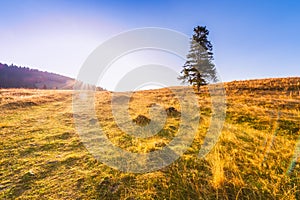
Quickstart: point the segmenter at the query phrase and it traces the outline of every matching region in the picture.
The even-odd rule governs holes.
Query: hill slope
[[[73,87],[75,80],[71,78],[64,76],[52,73],[47,72],[43,72],[35,69],[31,69],[24,67],[18,67],[14,65],[9,66],[5,64],[0,64],[0,88],[19,88],[42,89],[73,89]]]
[[[0,90],[0,156],[0,199],[187,199],[300,199],[300,164],[299,160],[300,140],[300,98],[299,91],[300,77],[290,78],[267,79],[224,83],[227,95],[227,113],[224,127],[217,143],[210,153],[204,158],[197,157],[210,123],[211,113],[210,97],[205,86],[198,97],[201,115],[200,126],[196,133],[195,139],[184,155],[169,166],[154,172],[143,174],[124,173],[109,167],[94,158],[86,149],[75,127],[72,109],[72,91],[5,89]],[[180,123],[180,115],[169,116],[163,129],[155,135],[148,138],[136,138],[120,130],[111,112],[111,99],[112,93],[105,91],[98,91],[95,96],[96,115],[103,130],[112,143],[130,152],[148,153],[162,148],[169,143],[176,134]],[[134,93],[130,101],[129,111],[133,120],[142,115],[149,118],[149,107],[154,104],[158,104],[167,109],[173,107],[180,112],[180,105],[171,90],[165,88],[156,90],[140,91]],[[126,99],[126,93],[116,93],[118,99]],[[178,92],[185,92],[186,87],[177,87]],[[82,117],[89,122],[94,123],[95,119]],[[96,131],[90,130],[92,134]]]

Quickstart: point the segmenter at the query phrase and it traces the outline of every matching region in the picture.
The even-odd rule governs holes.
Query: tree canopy
[[[194,28],[194,33],[191,39],[190,51],[187,56],[187,60],[183,66],[183,70],[181,72],[182,75],[178,78],[185,83],[189,83],[189,84],[197,87],[197,91],[199,92],[201,86],[206,85],[210,82],[214,82],[217,81],[216,70],[215,66],[213,62],[213,55],[212,51],[213,47],[211,43],[208,39],[209,32],[205,26],[198,26]]]

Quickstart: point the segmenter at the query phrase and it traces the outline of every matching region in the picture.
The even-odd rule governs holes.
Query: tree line
[[[42,89],[57,89],[68,82],[69,81],[74,81],[71,78],[52,73],[40,71],[35,69],[31,69],[27,67],[20,67],[12,64],[10,65],[0,63],[0,88],[19,88]],[[69,89],[71,88],[66,88]]]

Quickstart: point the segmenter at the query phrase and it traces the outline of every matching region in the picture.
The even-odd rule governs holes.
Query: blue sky
[[[300,76],[300,37],[300,1],[296,0],[281,1],[277,0],[213,1],[175,1],[168,0],[136,1],[132,0],[124,1],[54,1],[38,1],[20,0],[4,1],[0,0],[0,23],[1,27],[0,34],[0,62],[9,64],[13,63],[22,66],[26,66],[69,76],[76,77],[81,66],[90,53],[99,45],[112,36],[121,32],[135,28],[148,27],[162,27],[176,30],[191,36],[193,28],[198,25],[205,25],[210,31],[210,39],[214,47],[215,64],[223,81],[273,77]]]

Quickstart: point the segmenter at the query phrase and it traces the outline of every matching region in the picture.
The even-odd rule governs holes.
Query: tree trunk
[[[200,90],[201,82],[200,84],[201,76],[199,72],[197,74],[197,90],[199,94]]]
[[[197,90],[199,94],[200,91],[200,83],[197,83]]]

